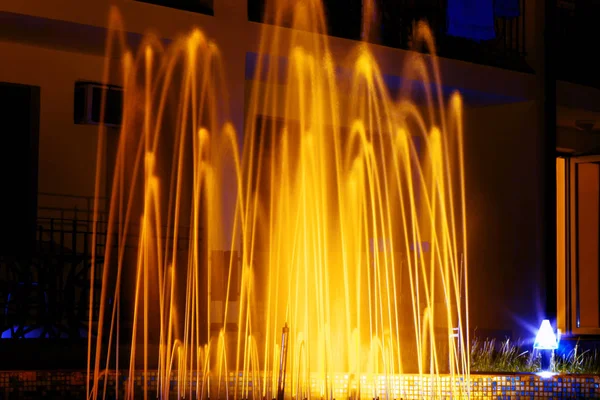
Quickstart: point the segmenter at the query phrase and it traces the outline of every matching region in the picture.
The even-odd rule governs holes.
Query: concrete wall
[[[74,123],[73,107],[74,101],[74,85],[77,80],[101,81],[104,68],[104,60],[100,57],[0,41],[0,52],[6,61],[0,70],[0,81],[36,86],[40,87],[39,173],[38,178],[38,188],[40,192],[86,196],[94,196],[95,165],[98,136],[98,127],[91,125],[78,125]],[[45,205],[60,206],[54,203]]]
[[[535,105],[532,101],[510,105],[479,108],[470,108],[465,111],[465,158],[467,192],[469,263],[470,317],[471,326],[481,336],[498,336],[511,335],[515,339],[533,339],[534,333],[528,331],[529,326],[537,328],[544,303],[543,284],[539,261],[541,253],[540,207],[542,203],[539,170],[540,165],[535,118]]]

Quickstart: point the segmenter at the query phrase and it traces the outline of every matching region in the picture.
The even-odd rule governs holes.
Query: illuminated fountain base
[[[490,375],[476,374],[472,375],[468,384],[455,377],[454,382],[449,376],[443,375],[433,377],[404,374],[406,375],[390,377],[393,394],[389,399],[403,399],[448,398],[452,383],[454,387],[455,398],[464,397],[455,395],[459,389],[465,396],[474,399],[505,398],[535,398],[572,399],[576,398],[587,399],[600,397],[600,376],[558,375],[546,379],[533,374],[520,374]],[[37,399],[52,398],[85,398],[86,388],[85,379],[86,371],[0,371],[0,399],[25,398]],[[100,395],[105,393],[107,398],[126,398],[124,388],[127,383],[127,371],[117,374],[113,372],[109,373],[106,391],[104,390],[105,376],[100,379]],[[144,381],[144,373],[138,372],[135,376],[135,398],[143,398],[145,386],[149,398],[155,398],[157,387],[157,371],[148,371],[146,384]],[[186,398],[194,400],[197,383],[192,373],[187,389]],[[174,372],[171,381],[172,390],[169,398],[177,398],[177,376]],[[336,399],[353,399],[353,395],[347,396],[347,389],[341,389]],[[375,396],[363,393],[362,398],[372,400]],[[343,374],[335,378],[342,382],[346,381]],[[379,392],[379,399],[386,398],[385,392]],[[235,377],[230,374],[229,381],[235,381]],[[291,398],[288,393],[285,398]],[[192,395],[188,396],[191,388]]]

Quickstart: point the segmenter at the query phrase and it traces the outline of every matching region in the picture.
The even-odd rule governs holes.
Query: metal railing
[[[102,202],[105,200],[86,196],[40,193],[38,200],[39,205],[35,241],[28,253],[0,256],[0,338],[78,338],[86,335],[90,306],[97,320],[99,305],[99,297],[96,293],[91,304],[89,298],[90,282],[99,288],[101,279],[107,233],[103,213],[94,221],[93,207],[96,201]],[[92,260],[92,248],[95,244],[95,256]],[[90,275],[94,264],[94,277]]]
[[[377,13],[373,30],[368,38],[361,38],[363,0],[323,0],[324,11],[327,19],[329,35],[355,40],[365,39],[390,47],[414,50],[414,31],[419,21],[426,21],[432,30],[436,41],[438,54],[443,57],[523,71],[531,71],[525,60],[527,54],[526,39],[527,29],[526,0],[518,0],[519,8],[518,17],[494,17],[494,28],[496,36],[493,40],[478,41],[448,36],[448,0],[376,0],[375,5]],[[265,0],[248,0],[249,20],[257,22],[264,22]]]
[[[94,325],[99,320],[100,292],[108,242],[116,251],[121,241],[125,249],[136,251],[139,242],[140,226],[131,223],[126,237],[119,237],[117,233],[122,227],[117,223],[109,230],[106,199],[86,196],[40,193],[34,246],[27,253],[8,256],[0,254],[0,339],[13,338],[66,338],[73,339],[86,337],[90,308]],[[189,228],[181,227],[177,251],[185,251],[189,245]],[[94,297],[90,303],[90,283],[94,285]],[[172,235],[165,235],[164,241],[172,240]],[[95,204],[99,211],[94,213]]]
[[[414,30],[419,21],[426,21],[432,30],[436,43],[438,54],[443,57],[517,70],[531,70],[524,60],[527,54],[526,39],[526,0],[519,0],[519,9],[518,16],[510,17],[494,16],[495,39],[477,41],[464,38],[454,37],[448,34],[448,0],[401,0],[394,2],[380,2],[381,9],[380,14],[382,29],[381,43],[388,46],[406,49],[414,49]]]
[[[89,254],[94,220],[96,224],[97,239],[97,254],[103,254],[107,239],[107,235],[112,235],[112,246],[119,246],[119,240],[129,248],[136,248],[138,244],[141,230],[139,223],[128,223],[126,238],[118,238],[118,232],[124,232],[122,221],[112,220],[109,231],[108,199],[103,197],[83,196],[47,193],[39,193],[37,228],[38,234],[36,240],[38,245],[46,240],[48,247],[59,242],[64,243],[65,236],[69,244],[73,236],[69,231],[79,235],[83,235],[88,239],[77,241],[77,250]],[[177,249],[181,250],[186,247],[189,236],[189,226],[180,226],[178,236],[181,240]],[[163,236],[162,241],[173,240],[173,233]],[[93,212],[96,205],[97,211]],[[167,230],[163,227],[163,232]]]

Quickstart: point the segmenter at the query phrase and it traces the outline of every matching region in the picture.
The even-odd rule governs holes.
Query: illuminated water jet
[[[267,8],[267,19],[277,26],[291,20],[295,30],[276,29],[277,35],[262,35],[255,79],[250,85],[243,136],[230,124],[225,79],[217,45],[197,30],[165,48],[156,38],[147,37],[135,56],[125,46],[121,31],[116,29],[108,47],[119,44],[123,50],[124,112],[112,183],[107,244],[98,325],[90,324],[90,398],[98,395],[100,375],[119,359],[119,344],[130,343],[128,396],[132,396],[134,370],[157,368],[159,397],[226,398],[401,398],[399,381],[408,377],[421,385],[416,396],[443,395],[439,381],[451,378],[453,395],[465,394],[469,379],[467,262],[465,192],[462,140],[462,103],[459,94],[444,99],[436,59],[417,54],[398,73],[426,88],[425,105],[412,103],[409,86],[393,99],[368,45],[358,45],[348,74],[341,74],[329,49],[323,12],[317,0],[305,0],[288,7],[280,1]],[[431,33],[423,23],[415,32],[415,40],[435,52]],[[269,61],[267,55],[286,55],[287,63]],[[122,315],[132,315],[129,329],[120,325]],[[287,322],[290,329],[279,344],[279,331]],[[104,132],[101,126],[99,149],[103,148]],[[177,387],[170,385],[176,375]]]

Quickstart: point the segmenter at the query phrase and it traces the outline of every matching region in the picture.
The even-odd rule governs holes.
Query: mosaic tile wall
[[[542,378],[536,375],[525,374],[517,375],[478,375],[471,375],[470,384],[461,378],[454,378],[443,376],[433,379],[416,375],[405,375],[388,378],[381,377],[367,384],[361,384],[364,399],[383,398],[383,388],[388,385],[393,393],[393,399],[443,399],[456,398],[487,399],[534,399],[538,398],[559,399],[600,399],[600,376],[555,376],[551,378]],[[0,371],[0,399],[86,399],[85,371]],[[117,399],[116,386],[117,379],[119,383],[119,398],[124,398],[124,389],[128,384],[126,374],[109,374],[105,399]],[[334,378],[333,394],[338,399],[354,398],[352,384],[347,383],[347,375]],[[154,399],[158,385],[158,377],[156,371],[148,371],[148,382],[149,396]],[[133,384],[136,398],[143,398],[144,375],[140,372],[135,375]],[[174,373],[170,382],[171,392],[170,398],[177,399],[177,379]],[[186,391],[196,392],[196,379],[190,375]],[[232,398],[235,376],[231,373],[228,378],[230,389],[228,393]],[[252,382],[247,382],[245,395],[237,398],[252,398],[251,392]],[[381,397],[374,391],[374,387],[379,387]],[[224,384],[221,398],[225,397]],[[365,395],[364,391],[371,391],[370,395]],[[214,394],[210,398],[219,397]]]

